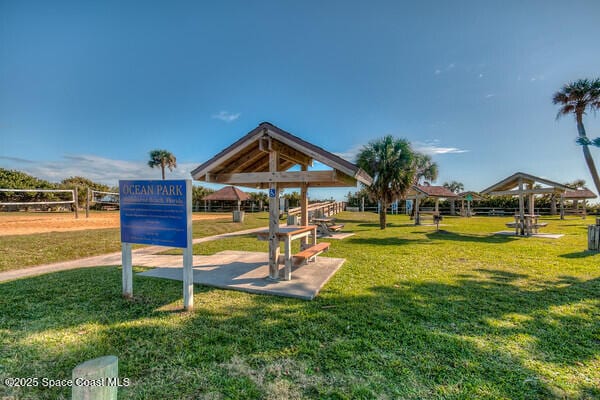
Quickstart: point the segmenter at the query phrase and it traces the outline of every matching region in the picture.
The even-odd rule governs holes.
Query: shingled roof
[[[204,197],[203,200],[218,201],[245,201],[250,199],[250,196],[248,194],[233,186],[227,186],[219,190]]]
[[[568,190],[564,193],[563,197],[568,200],[571,199],[588,199],[595,198],[598,196],[590,190],[586,188],[582,189],[572,190]]]
[[[454,198],[459,196],[448,189],[442,186],[415,185],[413,185],[409,190],[408,195],[413,196],[418,193],[426,195],[427,197],[450,198]]]

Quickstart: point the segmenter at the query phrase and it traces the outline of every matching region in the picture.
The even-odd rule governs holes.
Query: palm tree
[[[372,141],[361,150],[357,157],[357,165],[370,175],[373,179],[373,184],[366,189],[372,200],[381,202],[380,223],[380,229],[386,229],[386,210],[388,205],[398,198],[404,196],[413,183],[416,170],[414,160],[415,155],[408,141],[404,139],[398,139],[391,136]]]
[[[463,183],[455,181],[453,181],[449,183],[445,182],[442,186],[446,188],[452,192],[457,194],[463,191],[464,191],[464,187]]]
[[[160,166],[162,173],[162,179],[165,180],[165,167],[169,168],[170,171],[177,167],[176,161],[176,157],[170,152],[166,150],[153,150],[149,152],[150,158],[148,162],[148,166],[152,168],[156,166]]]
[[[584,158],[598,192],[600,192],[600,178],[590,152],[588,145],[597,142],[588,140],[583,122],[583,116],[588,109],[595,110],[600,109],[600,79],[591,80],[585,79],[580,80],[564,85],[562,89],[554,94],[553,99],[553,103],[561,106],[557,115],[557,119],[564,115],[574,114],[577,123],[578,137],[577,143],[582,144],[583,150]]]
[[[423,178],[425,184],[429,184],[429,182],[437,180],[438,174],[438,167],[437,163],[433,162],[431,156],[418,152],[414,152],[414,160],[415,172],[413,184],[418,185]]]

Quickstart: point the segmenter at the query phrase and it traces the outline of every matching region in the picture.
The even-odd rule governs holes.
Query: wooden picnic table
[[[294,240],[310,236],[312,236],[312,246],[317,247],[317,225],[309,225],[307,226],[298,226],[280,227],[277,236],[279,240],[284,242],[284,255],[283,259],[284,267],[284,280],[290,280],[291,278],[292,257],[291,248],[291,242]],[[256,232],[259,240],[263,240],[265,241],[269,239],[269,230]]]
[[[539,228],[547,226],[547,223],[540,223],[537,219],[541,216],[537,214],[524,214],[522,219],[519,214],[514,214],[515,222],[505,224],[509,227],[515,228],[515,234],[521,236],[530,236],[535,233],[537,233]]]
[[[312,221],[313,223],[317,224],[319,232],[323,235],[328,236],[332,236],[333,233],[339,231],[345,226],[341,224],[335,224],[335,218],[313,218]]]

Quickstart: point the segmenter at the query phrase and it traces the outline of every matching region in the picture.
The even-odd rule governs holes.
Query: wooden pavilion
[[[434,214],[439,215],[439,203],[440,199],[455,199],[457,195],[445,187],[441,186],[421,185],[414,185],[407,191],[406,198],[408,200],[415,200],[414,211],[415,219],[414,217],[415,225],[420,225],[421,221],[419,208],[420,206],[420,201],[426,198],[434,198],[435,200]]]
[[[250,200],[250,196],[248,194],[233,186],[226,186],[221,189],[210,194],[204,197],[205,202],[217,201],[228,202],[234,202],[237,206],[237,210],[240,211],[242,201]],[[210,204],[208,208],[210,211]]]
[[[485,199],[479,193],[472,191],[466,191],[458,194],[456,199],[461,201],[461,207],[460,214],[461,216],[470,217],[475,214],[472,211],[471,203],[474,201],[479,201]],[[466,210],[465,207],[465,201],[466,203]]]
[[[308,199],[307,192],[309,187],[342,187],[355,186],[360,182],[367,185],[372,184],[372,178],[360,168],[336,155],[303,140],[267,122],[263,122],[243,137],[199,166],[191,172],[193,179],[212,183],[229,184],[258,189],[269,189],[269,279],[279,280],[279,242],[280,238],[279,215],[279,195],[281,190],[287,188],[301,188],[301,205],[300,221],[302,226],[308,227]],[[308,170],[316,161],[332,169],[326,170]],[[286,268],[285,279],[289,279],[289,259],[286,259]],[[286,256],[289,250],[289,241],[286,241]],[[306,246],[306,238],[302,238],[302,244]]]
[[[516,217],[517,229],[520,235],[529,235],[528,229],[530,218],[535,218],[535,195],[552,194],[561,195],[566,191],[570,189],[567,186],[547,179],[520,172],[514,174],[487,188],[480,193],[496,196],[518,196],[519,200],[519,212]],[[525,213],[525,201],[526,197],[528,205],[528,214]]]
[[[597,198],[597,195],[587,188],[586,188],[576,190],[572,189],[568,190],[563,193],[560,198],[560,213],[561,219],[564,219],[565,211],[565,201],[571,201],[573,204],[573,212],[579,214],[580,212],[583,218],[587,217],[586,216],[586,199],[592,199]],[[579,209],[579,201],[583,201],[583,205],[581,211]]]

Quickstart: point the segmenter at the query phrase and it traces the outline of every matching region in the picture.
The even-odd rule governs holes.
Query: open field
[[[120,376],[130,378],[133,385],[119,390],[120,398],[135,399],[377,399],[600,399],[600,254],[586,252],[586,221],[548,219],[547,233],[564,233],[561,239],[521,238],[491,235],[512,218],[445,218],[442,232],[436,233],[434,227],[414,227],[405,216],[389,216],[390,228],[379,231],[376,214],[343,213],[339,217],[356,236],[332,243],[329,256],[347,258],[346,263],[312,302],[195,286],[195,312],[182,314],[181,282],[134,276],[134,300],[121,299],[121,269],[104,267],[68,271],[0,284],[0,377],[68,378],[74,366],[84,360],[108,354],[118,355]],[[195,254],[206,254],[228,249],[265,250],[265,243],[250,236],[196,245]],[[42,399],[68,399],[69,389],[11,388],[0,385],[0,396]]]
[[[90,212],[90,218],[85,218],[85,211],[80,211],[78,220],[75,218],[74,213],[64,213],[50,212],[44,213],[4,212],[0,213],[0,236],[15,235],[23,235],[39,233],[56,232],[63,232],[79,230],[119,228],[119,211],[95,212]],[[193,213],[193,221],[213,220],[231,218],[231,214],[219,213]]]

